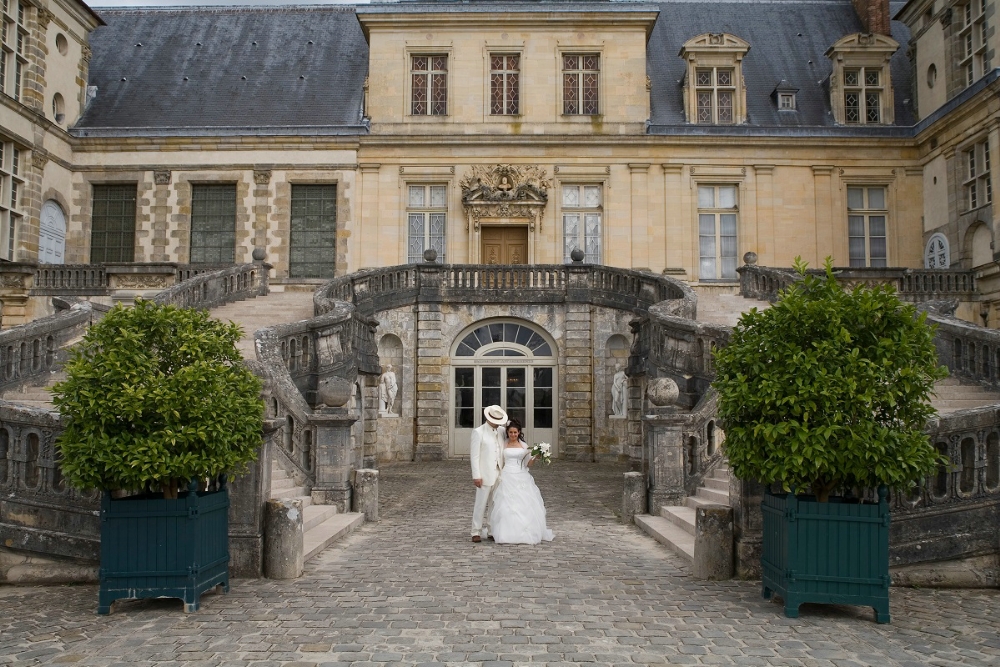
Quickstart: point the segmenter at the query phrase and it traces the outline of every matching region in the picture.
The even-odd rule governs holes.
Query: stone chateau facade
[[[703,293],[735,293],[743,255],[753,252],[761,266],[789,266],[798,255],[816,267],[829,255],[838,267],[974,270],[979,291],[957,314],[981,325],[1000,326],[999,214],[993,203],[1000,147],[997,0],[823,0],[611,2],[387,2],[350,6],[93,10],[79,0],[4,0],[0,114],[0,312],[4,328],[49,314],[56,289],[113,288],[120,298],[164,288],[181,271],[249,262],[258,248],[271,264],[271,290],[314,285],[361,271],[417,263],[550,267],[571,267],[575,250],[584,264],[665,274]],[[616,459],[638,446],[625,412],[632,312],[627,303],[481,301],[469,296],[410,303],[378,312],[378,359],[394,373],[395,392],[371,427],[378,461],[460,455],[485,403],[498,402],[528,420],[530,437],[554,441],[557,452],[579,458]],[[421,408],[440,411],[440,425],[420,431]]]

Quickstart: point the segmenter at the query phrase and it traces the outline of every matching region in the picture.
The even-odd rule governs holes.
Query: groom
[[[473,482],[477,488],[472,520],[472,542],[480,543],[484,534],[483,525],[488,502],[503,465],[502,451],[505,438],[501,428],[508,422],[508,416],[500,406],[492,405],[484,409],[485,422],[472,432],[470,447],[470,457]]]

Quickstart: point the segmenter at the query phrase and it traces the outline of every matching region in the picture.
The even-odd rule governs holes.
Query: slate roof
[[[364,80],[368,69],[368,48],[352,7],[292,8],[203,8],[191,9],[101,10],[106,25],[92,33],[89,85],[97,87],[96,95],[72,132],[78,136],[157,134],[210,134],[245,133],[360,134],[368,131],[361,121]]]
[[[683,108],[682,83],[686,66],[678,54],[684,42],[702,33],[730,33],[748,41],[751,46],[741,65],[747,88],[748,126],[765,128],[814,128],[835,126],[829,99],[829,79],[833,63],[824,54],[830,46],[846,35],[864,31],[849,0],[673,0],[659,3],[660,13],[647,47],[647,72],[652,81],[650,133],[670,133],[672,127],[687,125]],[[895,125],[910,126],[914,123],[910,65],[905,53],[910,34],[904,23],[893,21],[892,38],[901,44],[891,61],[895,106]],[[771,94],[782,79],[797,88],[797,111],[779,111]],[[851,127],[841,131],[866,133],[867,128]]]
[[[823,54],[840,38],[863,30],[850,0],[667,0],[657,3],[544,0],[536,1],[429,2],[425,1],[345,7],[319,6],[100,10],[106,24],[91,35],[90,85],[97,87],[96,95],[72,132],[78,136],[166,134],[365,134],[368,128],[361,118],[363,84],[368,68],[368,47],[355,13],[447,11],[452,12],[512,11],[567,12],[598,8],[615,12],[660,10],[647,47],[647,71],[652,81],[650,134],[825,134],[904,134],[914,122],[910,66],[904,51],[910,33],[902,22],[892,22],[893,38],[902,45],[890,63],[896,102],[895,127],[864,126],[836,127],[830,110],[828,86],[833,63]],[[688,124],[684,116],[681,82],[686,66],[678,54],[684,42],[705,32],[730,32],[752,45],[742,64],[747,86],[748,123],[744,126],[708,126]],[[771,92],[782,79],[797,89],[797,112],[779,111]],[[906,3],[893,1],[891,9],[895,13]]]

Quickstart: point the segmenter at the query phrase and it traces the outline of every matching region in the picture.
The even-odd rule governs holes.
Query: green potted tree
[[[182,597],[187,611],[197,610],[201,593],[220,584],[228,591],[229,570],[227,473],[238,472],[256,457],[262,438],[263,410],[260,381],[244,366],[236,345],[241,335],[238,325],[212,320],[206,312],[138,300],[134,307],[115,306],[101,321],[91,326],[65,366],[66,380],[55,385],[52,395],[66,426],[58,441],[63,477],[76,488],[102,490],[99,613],[109,613],[113,601],[120,598]]]
[[[784,599],[786,616],[795,617],[802,601],[873,606],[879,623],[889,622],[888,490],[906,490],[934,471],[940,458],[922,430],[934,411],[930,399],[934,382],[948,374],[937,362],[932,329],[912,306],[900,302],[891,286],[860,286],[848,291],[839,285],[828,258],[823,275],[811,275],[798,257],[794,265],[802,280],[787,289],[772,308],[747,312],[734,330],[730,343],[716,355],[719,415],[726,433],[725,450],[734,474],[741,480],[756,480],[780,493],[766,492],[763,501],[762,586],[765,599],[776,593]]]

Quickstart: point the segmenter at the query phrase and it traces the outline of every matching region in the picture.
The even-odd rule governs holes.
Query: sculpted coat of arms
[[[470,219],[478,231],[481,218],[530,218],[530,229],[534,229],[536,222],[540,222],[541,214],[547,202],[548,190],[553,186],[544,169],[531,165],[498,164],[489,166],[476,164],[460,181],[464,206]]]

